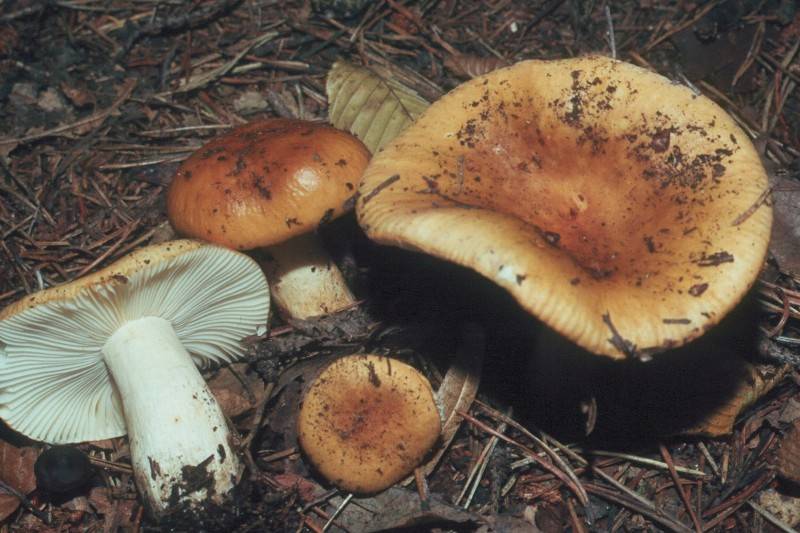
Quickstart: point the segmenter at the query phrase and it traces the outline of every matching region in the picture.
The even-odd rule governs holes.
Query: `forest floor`
[[[788,531],[800,521],[800,494],[780,450],[800,445],[800,313],[800,90],[800,9],[793,0],[664,1],[646,0],[325,0],[280,2],[276,0],[0,0],[0,308],[40,289],[65,283],[101,268],[141,246],[175,238],[165,213],[165,192],[180,162],[212,137],[234,126],[267,116],[327,120],[326,74],[338,58],[387,72],[430,102],[472,77],[524,59],[560,59],[593,53],[610,55],[657,72],[714,100],[750,135],[770,175],[780,235],[774,235],[767,267],[743,306],[701,340],[649,363],[617,363],[575,352],[554,363],[531,347],[565,348],[499,288],[472,272],[419,254],[370,243],[349,213],[319,231],[361,302],[359,309],[312,321],[275,321],[269,336],[253,345],[248,361],[208,373],[213,389],[240,435],[247,464],[235,509],[197,524],[158,525],[143,509],[133,484],[126,438],[80,444],[96,471],[90,484],[68,498],[54,498],[37,486],[32,464],[44,447],[5,428],[0,435],[1,531],[220,531]],[[392,354],[423,370],[437,389],[453,362],[477,356],[483,367],[457,386],[478,393],[459,409],[457,430],[430,475],[370,497],[348,499],[311,470],[296,443],[295,415],[309,378],[333,357],[356,350]]]

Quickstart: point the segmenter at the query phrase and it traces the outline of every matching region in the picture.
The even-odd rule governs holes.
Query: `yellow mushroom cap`
[[[472,268],[510,292],[527,311],[587,350],[617,358],[648,355],[686,343],[717,323],[742,297],[757,277],[766,253],[772,218],[771,208],[764,203],[768,179],[753,145],[727,114],[712,101],[657,74],[621,61],[599,56],[553,61],[525,61],[467,82],[445,95],[381,152],[374,156],[363,177],[356,209],[361,226],[375,241],[424,252]]]
[[[336,218],[351,208],[357,185],[370,156],[362,142],[350,134],[322,123],[287,119],[267,119],[246,124],[212,140],[194,153],[179,167],[167,194],[167,211],[170,222],[179,233],[237,249],[244,250],[281,243],[294,236],[314,231],[320,223]]]
[[[336,360],[317,377],[306,394],[298,418],[298,433],[299,443],[309,459],[322,475],[342,489],[359,494],[376,493],[389,487],[411,473],[437,441],[441,430],[441,423],[429,381],[411,366],[390,358],[374,355],[352,355]]]

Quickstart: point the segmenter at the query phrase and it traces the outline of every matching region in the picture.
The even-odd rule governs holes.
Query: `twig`
[[[275,387],[275,383],[271,382],[266,385],[264,395],[264,399],[257,407],[253,417],[253,422],[249,433],[242,442],[242,448],[249,448],[256,434],[257,434],[264,416],[266,404],[268,403],[272,395],[272,393]]]
[[[635,463],[664,470],[668,470],[668,465],[663,462],[631,454],[622,453],[599,450],[582,450],[579,448],[575,451],[581,451],[589,455],[622,459]],[[675,466],[676,471],[682,474],[700,478],[708,478],[709,474],[690,468],[679,466]]]
[[[766,202],[770,195],[774,187],[771,186],[766,188],[748,209],[741,213],[733,220],[732,225],[737,226],[741,224],[745,221],[762,205]]]
[[[682,31],[685,29],[690,27],[700,20],[709,12],[724,0],[715,0],[702,7],[695,16],[683,23],[676,26],[650,42],[644,47],[644,52],[648,52],[653,49],[653,48],[673,35]]]
[[[636,501],[632,501],[622,496],[617,494],[605,487],[593,484],[586,484],[587,491],[601,498],[626,507],[637,513],[647,517],[653,521],[673,531],[681,533],[690,533],[693,531],[676,521],[659,513],[656,509],[651,508]]]
[[[430,500],[430,490],[425,471],[422,467],[416,467],[413,475],[418,493],[420,498],[420,504],[424,511],[425,510],[429,509],[430,505],[429,498]]]
[[[116,251],[119,247],[125,243],[127,239],[136,227],[140,224],[141,220],[137,219],[124,228],[120,237],[115,244],[111,246],[104,252],[94,260],[77,272],[74,276],[74,278],[79,278],[88,272]]]
[[[611,54],[612,59],[616,59],[617,57],[616,43],[614,29],[610,6],[607,3],[604,7],[604,11],[608,29],[607,28],[607,32]]]
[[[542,8],[526,25],[520,34],[523,38],[526,34],[554,11],[565,1],[563,0],[549,0]]]
[[[475,464],[471,470],[467,478],[461,491],[455,501],[456,506],[461,501],[469,489],[469,495],[463,505],[463,509],[468,509],[487,466],[489,458],[493,452],[499,439],[497,436],[492,436],[489,441],[484,447]],[[504,433],[508,426],[505,422],[501,422],[497,428],[497,432]]]
[[[202,87],[216,79],[223,76],[228,72],[252,49],[265,44],[279,35],[278,31],[270,31],[249,42],[234,58],[220,66],[210,71],[191,78],[182,85],[172,91],[168,91],[159,95],[161,96],[188,92]]]
[[[720,476],[720,471],[718,466],[705,444],[703,442],[699,442],[698,447],[708,462],[711,469],[714,474],[718,477]]]
[[[28,498],[22,493],[13,487],[0,480],[0,490],[12,495],[18,499],[22,505],[43,522],[49,526],[51,523],[47,515],[36,508]]]
[[[47,2],[38,2],[13,12],[0,16],[0,21],[6,22],[34,15],[37,15],[47,7]]]
[[[100,466],[105,469],[115,471],[120,473],[132,475],[133,471],[132,467],[124,464],[118,463],[111,461],[98,457],[90,455],[89,458],[91,463],[95,465]]]
[[[554,442],[563,447],[564,451],[580,464],[585,466],[589,463],[584,459],[562,445],[549,436],[545,440],[534,435],[523,426],[511,418],[495,410],[476,399],[475,404],[492,416],[506,423],[520,432],[531,440],[547,454],[551,459],[573,482],[578,487],[582,489],[581,482],[576,474],[569,464],[565,461],[547,444],[546,440]],[[585,505],[584,500],[579,497],[579,500]]]
[[[694,525],[695,529],[698,533],[702,533],[702,526],[685,490],[681,483],[681,480],[677,472],[672,458],[665,445],[659,442],[659,449],[662,456],[669,469],[670,476],[672,477],[676,490],[688,513]]]
[[[353,497],[353,493],[349,493],[343,500],[339,506],[337,506],[336,510],[331,514],[327,521],[322,528],[321,532],[323,533],[334,524],[335,519],[344,509],[349,503]]]
[[[720,513],[713,519],[705,523],[702,531],[709,531],[718,525],[729,516],[738,510],[742,506],[757,492],[767,485],[774,478],[774,473],[768,472],[764,474],[755,482],[735,496],[714,507],[703,512],[703,516],[711,516],[716,513]]]
[[[566,500],[568,511],[571,521],[573,528],[574,533],[588,533],[582,522],[577,515],[574,503],[572,497],[568,497]]]
[[[518,448],[530,457],[542,468],[546,470],[555,476],[571,490],[579,499],[583,505],[588,505],[588,498],[585,491],[581,485],[575,483],[562,471],[556,468],[551,464],[538,457],[535,451],[508,437],[502,434],[497,432],[492,428],[463,411],[458,412],[464,419],[486,432]]]

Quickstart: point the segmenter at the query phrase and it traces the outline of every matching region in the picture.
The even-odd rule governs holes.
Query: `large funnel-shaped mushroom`
[[[185,239],[143,248],[92,275],[28,296],[0,312],[0,417],[14,429],[34,439],[52,443],[72,443],[128,435],[135,480],[149,508],[157,516],[173,511],[202,509],[204,503],[224,504],[234,485],[240,469],[224,415],[196,367],[236,359],[245,353],[241,340],[267,324],[270,292],[259,265],[242,253]]]
[[[380,242],[423,251],[476,270],[513,294],[521,305],[557,331],[588,350],[614,357],[645,356],[695,339],[731,309],[753,283],[765,257],[772,212],[763,202],[768,181],[749,139],[715,103],[657,74],[601,56],[557,61],[526,61],[467,82],[434,103],[419,119],[372,160],[363,179],[356,213],[368,236]]]

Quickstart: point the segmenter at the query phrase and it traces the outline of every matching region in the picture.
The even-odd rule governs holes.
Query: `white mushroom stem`
[[[281,311],[290,317],[304,319],[336,312],[354,304],[355,300],[347,285],[341,272],[331,259],[314,233],[309,233],[292,238],[286,242],[268,247],[266,251],[271,257],[265,265],[269,280],[272,297]]]
[[[103,348],[106,364],[119,392],[126,421],[135,480],[153,513],[158,515],[180,503],[196,504],[208,500],[221,504],[226,493],[233,488],[239,467],[237,458],[230,448],[228,427],[223,413],[187,351],[181,343],[169,321],[158,317],[145,317],[126,323],[110,337]]]

